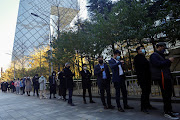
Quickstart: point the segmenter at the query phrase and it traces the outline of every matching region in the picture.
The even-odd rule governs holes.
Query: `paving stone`
[[[134,101],[130,100],[128,101],[129,105],[135,107],[135,109],[131,110],[124,110],[127,112],[122,113],[117,111],[117,107],[113,110],[104,110],[101,102],[100,98],[96,98],[92,99],[97,102],[94,104],[83,104],[82,97],[77,97],[73,96],[73,102],[74,102],[76,106],[72,106],[68,105],[66,101],[54,99],[46,99],[40,100],[39,98],[32,96],[28,97],[27,95],[18,95],[11,93],[4,93],[0,92],[0,120],[167,120],[163,115],[163,103],[159,102],[151,102],[151,104],[155,107],[159,109],[157,110],[152,110],[151,109],[150,114],[145,114],[141,112],[140,111],[140,101]],[[177,104],[172,104],[174,109],[174,111],[180,111],[180,104],[176,103]],[[116,105],[115,101],[116,100],[112,99],[112,105]]]

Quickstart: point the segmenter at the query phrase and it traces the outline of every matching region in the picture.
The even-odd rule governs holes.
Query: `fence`
[[[132,75],[134,76],[126,76],[126,78],[127,78],[125,82],[127,90],[128,96],[132,96],[136,97],[141,95],[141,89],[139,85],[138,84],[137,80],[136,75]],[[174,76],[173,77],[172,81],[173,85],[172,83],[173,89],[173,96],[176,97],[174,96],[180,97],[180,76],[176,75]],[[161,92],[160,88],[157,83],[153,81],[151,87],[151,95],[152,97],[161,96]],[[76,95],[82,95],[82,84],[81,80],[74,80],[74,81],[76,85],[74,89],[74,90],[73,94]],[[100,94],[97,84],[97,80],[95,79],[91,79],[92,81],[92,95],[95,96],[99,96]],[[111,92],[112,96],[115,96],[115,90],[113,85],[111,82]]]

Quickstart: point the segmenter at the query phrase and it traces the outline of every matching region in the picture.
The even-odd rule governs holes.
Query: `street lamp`
[[[50,51],[51,55],[50,53],[50,58],[52,61],[52,50],[51,43],[52,39],[51,34],[51,27],[50,26],[51,24],[45,20],[45,19],[38,15],[33,13],[30,14],[33,15],[33,16],[41,18],[43,20],[48,24],[49,24],[49,28],[50,32],[49,35],[50,33],[49,37],[49,41]],[[51,74],[53,71],[53,64],[51,60]],[[54,21],[53,20],[53,22],[54,22]]]

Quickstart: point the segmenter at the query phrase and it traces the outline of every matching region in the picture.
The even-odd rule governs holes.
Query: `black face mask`
[[[99,60],[99,64],[102,64],[103,62],[103,60]]]
[[[70,67],[71,66],[66,67],[69,69]]]

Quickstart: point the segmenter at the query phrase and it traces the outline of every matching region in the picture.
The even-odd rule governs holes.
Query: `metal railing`
[[[127,78],[125,82],[127,90],[128,96],[140,96],[141,94],[141,90],[140,86],[139,86],[135,75],[131,76],[126,76],[126,78]],[[174,90],[173,88],[173,96],[180,97],[180,76],[174,76],[174,79],[172,81]],[[152,97],[161,96],[161,91],[159,85],[155,82],[153,80],[151,87],[151,95]],[[74,90],[73,94],[76,95],[82,95],[82,84],[81,80],[74,80],[75,84]],[[92,95],[95,96],[99,96],[100,94],[97,84],[97,80],[95,79],[91,79],[92,83],[92,89],[91,87],[92,93]],[[115,91],[113,83],[111,83],[111,92],[112,96],[115,96]]]

